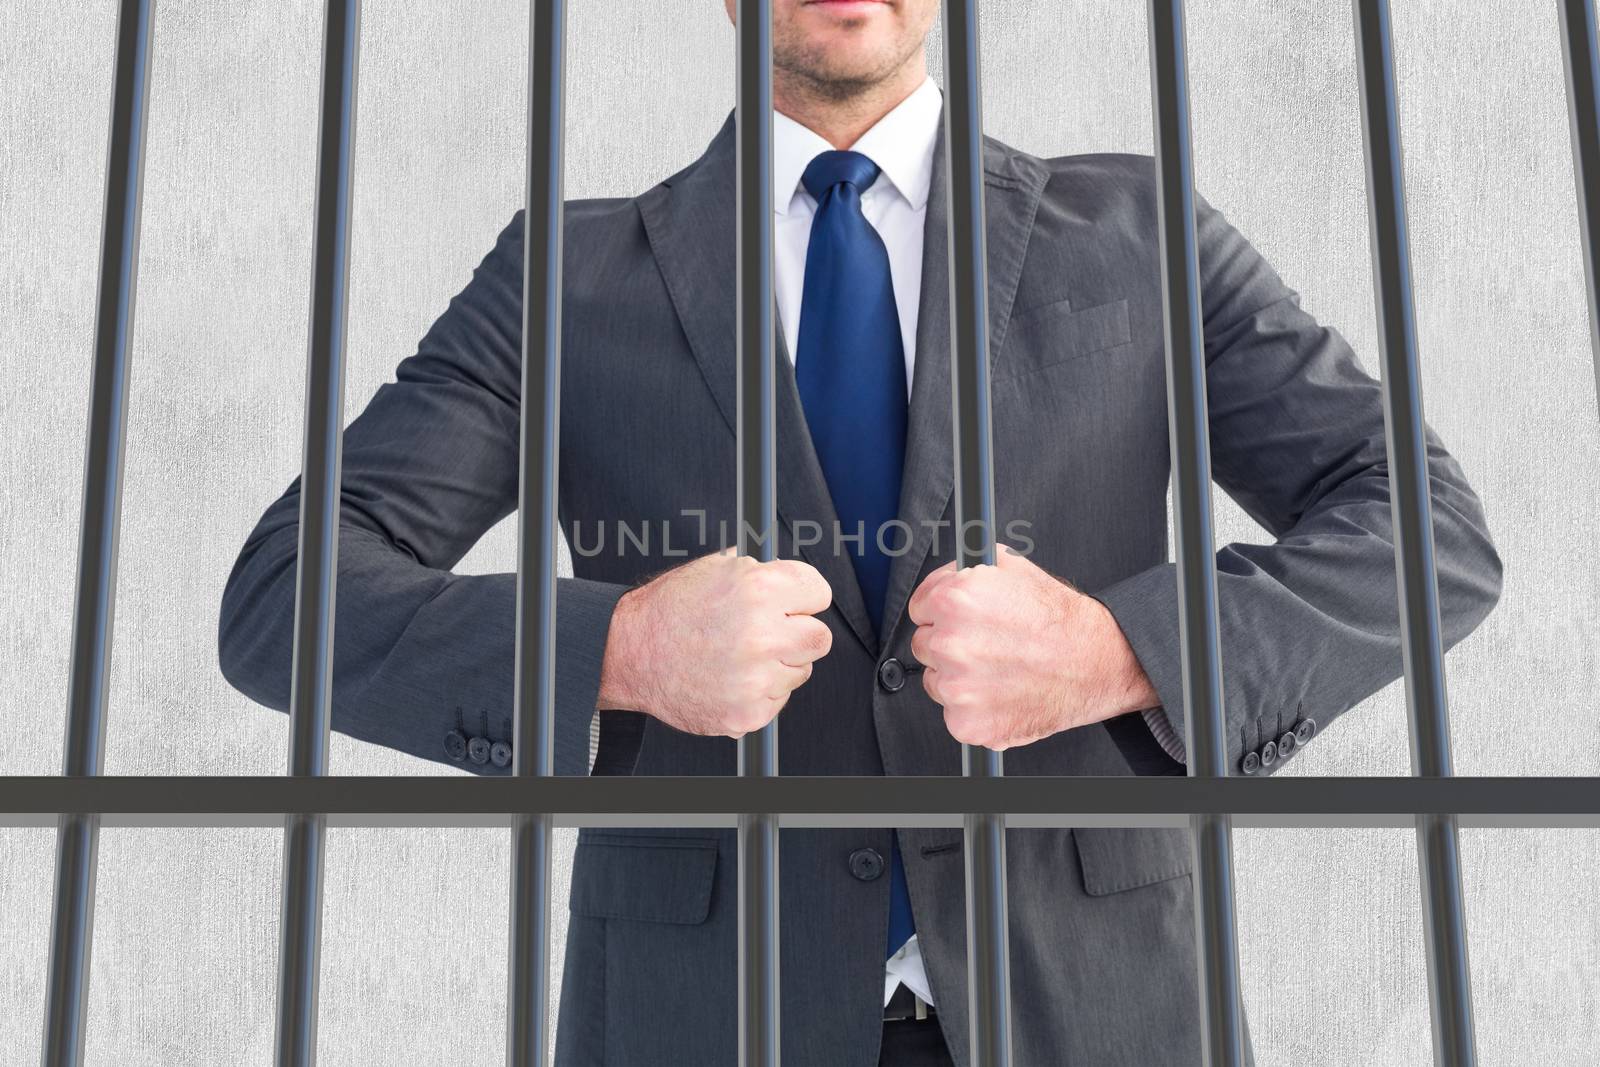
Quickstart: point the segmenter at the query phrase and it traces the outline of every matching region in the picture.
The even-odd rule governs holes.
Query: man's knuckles
[[[832,640],[832,632],[826,625],[814,620],[807,620],[814,624],[800,628],[794,643],[792,651],[807,661],[818,659],[824,656],[831,650]]]
[[[959,743],[984,747],[997,747],[1001,739],[996,736],[990,718],[975,710],[957,704],[945,706],[944,718],[947,732]]]
[[[742,610],[753,613],[773,612],[779,614],[815,614],[826,609],[831,603],[831,587],[816,569],[800,561],[782,560],[759,562],[746,555],[729,560],[733,568],[733,598]]]
[[[739,669],[756,668],[767,661],[776,659],[780,651],[776,641],[767,629],[744,625],[736,625],[723,653],[729,662]]]
[[[782,593],[785,611],[790,614],[801,614],[814,615],[826,610],[832,603],[831,587],[819,571],[807,564],[793,560],[793,569],[788,577],[789,586]]]
[[[954,622],[947,622],[936,626],[920,626],[912,635],[911,647],[913,656],[920,662],[940,670],[956,672],[974,662],[980,655],[978,644],[982,638],[982,632],[974,627]]]
[[[920,617],[912,620],[921,624],[938,624],[986,620],[992,602],[1005,593],[996,581],[998,576],[992,567],[966,568],[951,575],[927,591],[920,606]]]
[[[731,711],[724,717],[722,734],[737,738],[764,728],[770,723],[782,706],[782,702],[761,698]]]

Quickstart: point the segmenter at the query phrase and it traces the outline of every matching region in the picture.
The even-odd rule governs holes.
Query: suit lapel
[[[936,534],[943,554],[953,556],[954,528],[939,525],[951,500],[954,473],[953,418],[950,372],[950,283],[948,265],[948,194],[944,128],[942,123],[937,137],[925,224],[922,276],[905,467],[899,517],[912,530],[909,548],[893,558],[884,614],[884,648],[892,644]],[[1040,163],[985,136],[985,234],[988,273],[989,349],[992,359],[1001,349],[1039,200],[1049,174]]]
[[[732,287],[716,280],[733,278],[736,270],[734,116],[731,112],[701,158],[637,199],[648,240],[703,377],[731,433],[735,428],[736,304]],[[955,532],[937,525],[945,516],[953,485],[953,423],[950,387],[949,279],[947,257],[948,196],[943,124],[936,139],[926,217],[915,360],[899,518],[910,530],[909,546],[893,558],[884,614],[883,648],[893,640],[937,530],[944,555]],[[782,330],[777,335],[778,515],[794,543],[797,521],[818,522],[823,532],[820,544],[800,545],[798,551],[824,575],[834,592],[834,605],[866,649],[876,657],[880,647],[848,556],[831,551],[837,516],[807,428]],[[985,137],[985,203],[990,355],[1000,352],[1039,200],[1048,175],[1042,163]]]
[[[705,381],[732,434],[736,426],[736,297],[731,281],[736,273],[734,117],[731,113],[700,159],[638,199],[648,239],[675,309]],[[818,544],[798,544],[798,551],[830,582],[835,607],[870,654],[877,655],[878,644],[853,567],[846,555],[832,553],[832,531],[837,528],[836,512],[807,428],[784,335],[779,329],[776,344],[777,487],[779,518],[794,545],[797,521],[816,523],[822,539]],[[808,540],[816,541],[817,531],[807,528]]]

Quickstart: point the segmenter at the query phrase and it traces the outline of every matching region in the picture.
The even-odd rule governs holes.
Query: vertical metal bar
[[[342,449],[343,394],[347,320],[350,219],[360,0],[327,0],[320,105],[316,207],[293,643],[288,774],[315,777],[326,774],[332,706],[332,674]],[[285,827],[276,1028],[276,1062],[282,1067],[308,1067],[315,1062],[318,977],[326,821],[321,814],[288,816]]]
[[[134,316],[153,20],[151,0],[122,0],[118,16],[86,454],[63,775],[88,776],[102,774],[114,615],[133,320]],[[68,812],[59,818],[42,1055],[44,1067],[76,1067],[84,1056],[100,815]]]
[[[1183,0],[1150,0],[1149,18],[1157,192],[1165,330],[1169,428],[1173,483],[1181,654],[1189,776],[1228,776],[1217,600],[1201,286],[1199,275]],[[1220,813],[1191,816],[1203,1062],[1211,1066],[1243,1063],[1243,1036],[1231,851],[1231,818]]]
[[[736,205],[737,245],[737,547],[740,554],[771,562],[776,553],[775,321],[773,279],[772,124],[772,36],[770,0],[739,0],[737,8],[737,182]],[[738,883],[739,1055],[741,1067],[775,1067],[780,1061],[778,883],[778,817],[771,813],[741,813],[738,824]],[[767,778],[778,774],[777,727],[775,722],[738,740],[738,774]]]
[[[531,0],[529,20],[527,177],[524,244],[523,349],[514,746],[515,776],[554,775],[555,660],[558,529],[558,487],[563,226],[563,138],[565,0]],[[552,818],[549,813],[517,815],[514,824],[511,884],[507,1054],[507,1067],[540,1067],[548,1061],[549,939]]]
[[[1387,0],[1354,0],[1376,305],[1379,320],[1387,451],[1391,481],[1400,622],[1414,774],[1427,777],[1449,776],[1452,770],[1418,352],[1412,289],[1390,17]],[[1456,818],[1452,815],[1423,815],[1417,821],[1420,872],[1426,925],[1435,1063],[1452,1067],[1469,1067],[1476,1063]]]
[[[994,565],[996,553],[988,331],[980,59],[976,0],[946,0],[944,7],[945,76],[945,137],[948,153],[949,197],[948,234],[952,351],[952,398],[955,518],[958,534],[957,566]],[[964,836],[968,954],[968,1005],[971,1062],[986,1067],[1006,1067],[1011,1061],[1009,965],[1004,814],[966,814]],[[962,751],[964,775],[971,778],[1000,777],[1004,772],[1001,752],[964,744]]]
[[[1577,185],[1585,273],[1587,284],[1591,346],[1595,367],[1597,401],[1600,401],[1600,22],[1594,0],[1559,0],[1574,168]]]

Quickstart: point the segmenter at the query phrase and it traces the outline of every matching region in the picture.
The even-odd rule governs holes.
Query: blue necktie
[[[863,153],[827,151],[815,156],[802,175],[802,183],[818,204],[809,236],[796,357],[797,384],[809,430],[845,537],[863,531],[861,541],[841,541],[852,548],[852,561],[874,628],[880,628],[892,559],[882,548],[900,549],[905,533],[892,526],[879,537],[881,527],[897,518],[904,458],[908,406],[903,346],[887,250],[880,236],[863,215],[860,196],[879,177],[880,169]],[[914,927],[902,860],[896,836],[890,862],[890,912],[886,955],[892,955],[911,937]]]

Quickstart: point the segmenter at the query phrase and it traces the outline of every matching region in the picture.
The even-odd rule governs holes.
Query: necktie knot
[[[868,157],[860,152],[832,150],[820,153],[809,163],[802,175],[802,184],[815,200],[820,204],[825,194],[837,184],[845,183],[853,186],[858,194],[869,188],[880,174],[880,168]]]

